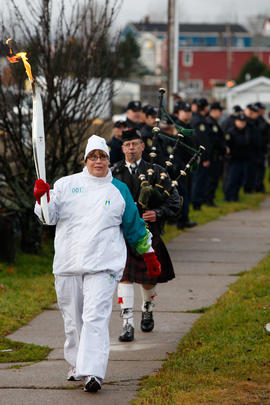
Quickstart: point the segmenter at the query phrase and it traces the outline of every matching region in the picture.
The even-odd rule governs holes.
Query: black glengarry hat
[[[127,141],[135,140],[136,139],[141,139],[141,134],[139,130],[135,128],[134,128],[123,131],[121,140],[122,142],[123,143]]]

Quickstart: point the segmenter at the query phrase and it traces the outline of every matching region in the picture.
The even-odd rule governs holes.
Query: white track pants
[[[108,361],[110,343],[109,338],[109,323],[112,310],[112,302],[114,293],[117,283],[114,277],[107,272],[99,272],[94,274],[88,274],[76,276],[55,276],[55,285],[58,303],[63,316],[66,339],[64,347],[64,356],[67,362],[76,368],[76,375],[83,376],[93,375],[104,379]]]

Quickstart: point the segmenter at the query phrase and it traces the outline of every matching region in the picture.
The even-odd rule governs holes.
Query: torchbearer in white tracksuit
[[[121,278],[126,261],[126,248],[124,236],[146,260],[149,271],[155,275],[160,273],[160,265],[151,246],[151,234],[146,228],[145,223],[140,217],[136,206],[126,185],[113,177],[109,168],[109,151],[104,139],[93,134],[88,141],[84,155],[85,166],[82,172],[61,178],[54,185],[53,190],[49,190],[49,185],[39,178],[35,183],[34,194],[36,199],[35,212],[42,221],[40,197],[46,193],[48,197],[49,225],[56,225],[55,252],[53,267],[58,304],[63,316],[66,338],[64,349],[64,357],[72,367],[68,375],[69,380],[85,379],[85,391],[99,391],[106,372],[109,353],[109,322],[112,309],[112,301],[116,286]]]

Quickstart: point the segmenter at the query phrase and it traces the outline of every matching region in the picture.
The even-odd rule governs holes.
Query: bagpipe
[[[192,170],[205,149],[202,145],[197,150],[183,142],[184,137],[193,135],[194,131],[191,129],[186,129],[177,125],[168,113],[163,105],[163,100],[165,92],[165,88],[159,88],[159,104],[155,126],[152,130],[152,135],[153,133],[151,150],[149,154],[150,162],[150,166],[145,174],[140,174],[138,177],[140,181],[140,190],[138,202],[144,210],[158,208],[173,192],[174,188],[178,186],[181,177],[186,176],[188,172]],[[158,171],[158,179],[154,165],[157,154],[157,145],[159,141],[159,137],[167,138],[171,141],[175,142],[169,157],[165,162],[166,166],[165,170]],[[171,180],[167,174],[170,170],[174,163],[175,156],[180,145],[190,150],[193,154],[191,158],[182,171],[181,169],[175,180]],[[178,132],[177,136],[168,136],[161,133],[160,124],[162,114],[168,117],[170,121],[174,124]]]

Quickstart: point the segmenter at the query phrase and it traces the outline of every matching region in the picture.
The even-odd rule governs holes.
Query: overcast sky
[[[186,22],[211,23],[220,23],[225,22],[240,23],[245,25],[250,28],[248,23],[250,18],[259,15],[259,14],[270,18],[270,0],[176,0],[178,5],[178,17],[180,24]],[[122,5],[115,24],[118,29],[123,27],[130,22],[138,22],[144,19],[147,14],[152,21],[160,21],[165,22],[167,18],[167,10],[168,0],[122,0]],[[0,10],[5,11],[10,3],[9,0],[0,0]],[[15,0],[16,4],[21,10],[25,10],[25,4],[26,0]],[[80,0],[64,0],[67,6],[71,11],[70,3]],[[40,0],[32,0],[33,4],[38,4]],[[104,0],[96,0],[97,4],[104,2]],[[57,4],[59,0],[53,0],[53,4]],[[116,0],[110,0],[112,3]]]
[[[253,17],[259,14],[267,16],[270,18],[270,0],[178,0],[179,16],[179,22],[191,22],[210,23],[219,22],[248,23],[248,18]],[[168,0],[124,0],[118,17],[118,23],[123,27],[126,23],[131,21],[136,22],[140,21],[147,15],[154,21],[165,21],[167,14],[167,8]]]

